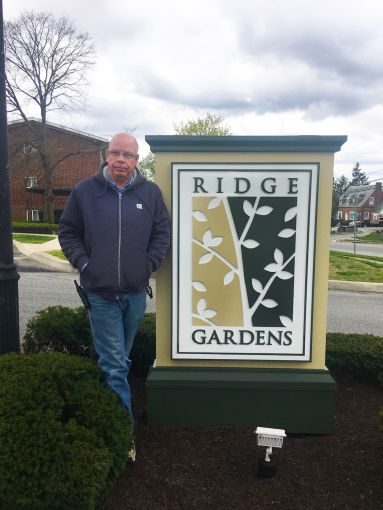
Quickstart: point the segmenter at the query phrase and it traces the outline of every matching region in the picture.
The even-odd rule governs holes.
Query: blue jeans
[[[128,380],[128,375],[131,364],[129,354],[132,347],[134,338],[138,330],[146,309],[146,295],[145,290],[131,293],[126,293],[112,300],[107,299],[96,293],[89,292],[88,297],[90,304],[89,315],[94,346],[99,358],[98,363],[104,375],[106,383],[117,393],[121,400],[123,406],[127,408],[132,417],[131,400],[131,392]]]

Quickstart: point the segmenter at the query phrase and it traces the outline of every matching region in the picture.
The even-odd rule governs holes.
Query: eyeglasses
[[[109,155],[116,158],[120,156],[124,159],[128,159],[137,158],[137,154],[131,152],[112,150],[108,150],[107,153]]]

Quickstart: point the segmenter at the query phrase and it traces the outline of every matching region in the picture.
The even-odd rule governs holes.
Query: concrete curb
[[[34,260],[40,264],[48,268],[55,270],[59,272],[74,273],[78,273],[77,269],[73,268],[68,261],[60,259],[42,250],[42,245],[34,245],[26,243],[22,243],[17,241],[13,241],[15,247],[24,255]],[[52,245],[43,247],[47,250],[60,249],[59,245]]]
[[[366,292],[383,293],[383,283],[356,282],[345,281],[337,280],[329,280],[328,285],[329,290],[339,290],[361,292]]]

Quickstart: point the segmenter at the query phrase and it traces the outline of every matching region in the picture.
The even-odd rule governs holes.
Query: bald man
[[[146,306],[146,295],[150,274],[158,269],[168,250],[170,243],[170,227],[169,216],[158,187],[143,177],[136,167],[139,157],[137,140],[129,133],[118,133],[111,139],[107,153],[107,160],[102,166],[99,173],[91,178],[80,182],[74,187],[65,208],[59,224],[59,240],[64,253],[72,265],[79,270],[81,284],[86,293],[89,303],[89,314],[94,345],[99,358],[99,364],[106,381],[119,396],[122,403],[132,416],[130,387],[127,379],[130,367],[129,355],[135,335],[143,318]]]

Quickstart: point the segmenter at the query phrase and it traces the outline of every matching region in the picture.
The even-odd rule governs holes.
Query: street
[[[76,276],[75,274],[43,271],[39,272],[23,271],[19,268],[20,275],[19,286],[20,332],[21,339],[24,334],[27,321],[39,310],[54,305],[59,305],[73,307],[81,306],[81,302],[76,292],[73,281]],[[329,291],[328,320],[328,331],[333,331],[367,333],[378,335],[383,335],[382,327],[383,305],[382,295],[377,293],[365,293],[338,291]],[[148,311],[155,311],[155,298],[152,300],[148,299]],[[155,281],[151,281],[152,286],[155,287]]]

